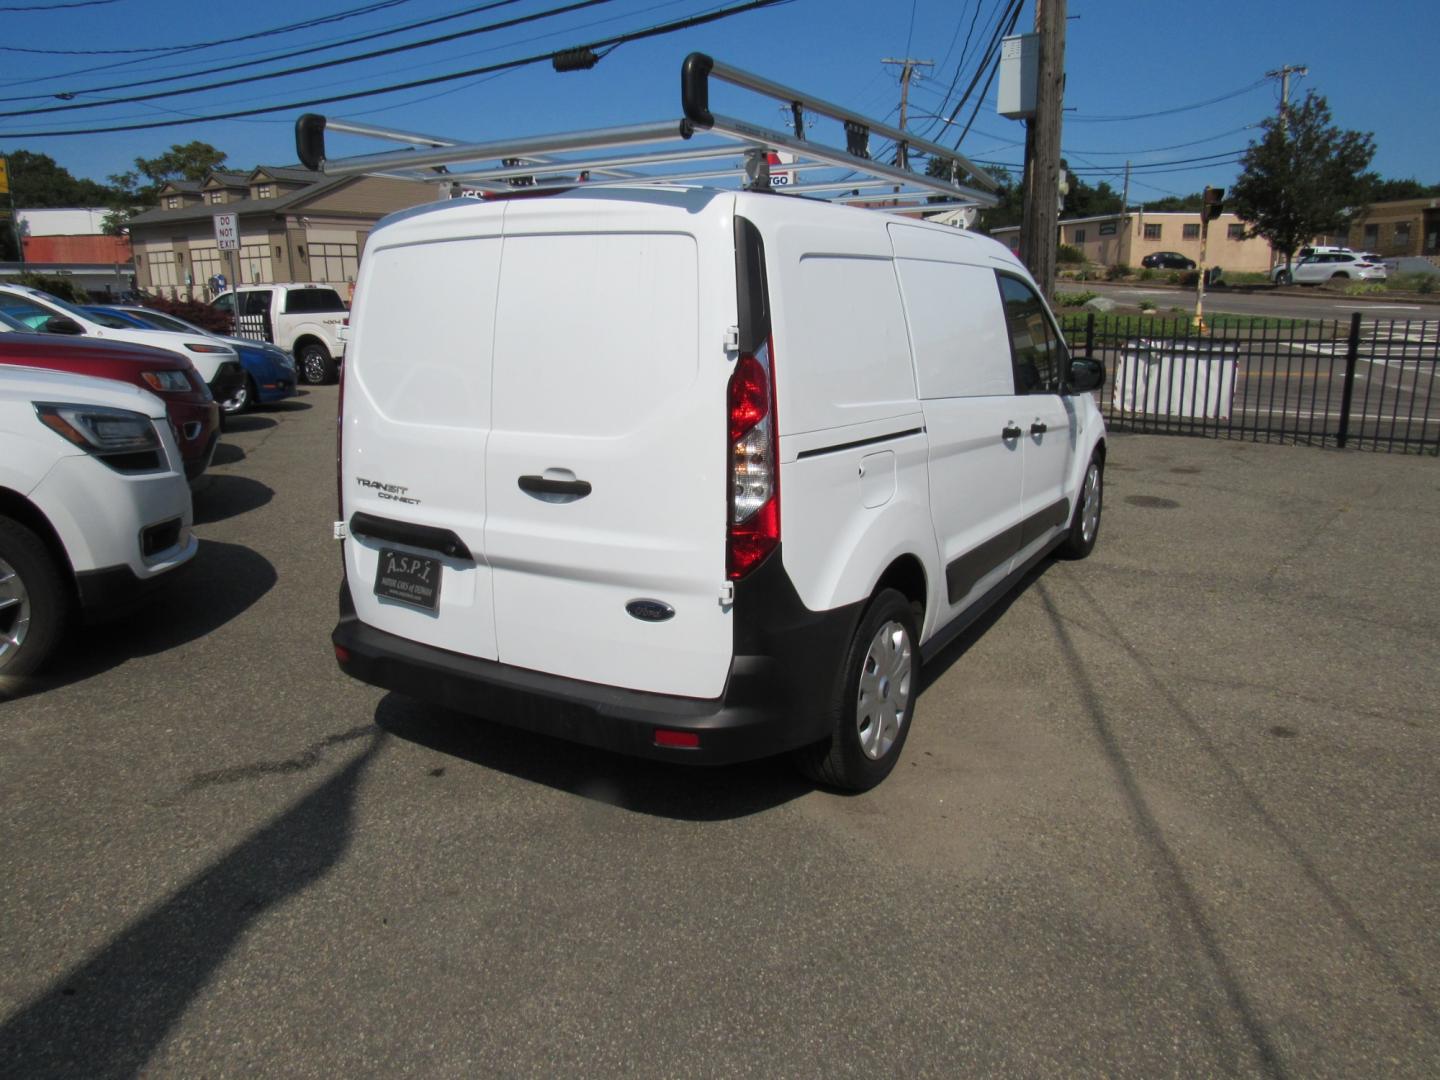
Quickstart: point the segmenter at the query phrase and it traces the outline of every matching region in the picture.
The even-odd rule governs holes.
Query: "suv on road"
[[[1385,265],[1362,253],[1330,251],[1316,253],[1305,258],[1291,268],[1281,265],[1272,270],[1272,279],[1279,285],[1299,284],[1308,285],[1351,279],[1371,281],[1384,281],[1389,277]]]
[[[115,380],[155,393],[165,403],[171,428],[179,448],[186,478],[193,483],[204,473],[214,454],[219,434],[219,408],[189,360],[170,351],[125,343],[15,332],[0,333],[0,365],[51,369]],[[5,324],[5,317],[0,314],[0,328]]]
[[[349,309],[334,287],[310,283],[279,283],[247,286],[225,291],[212,301],[212,306],[235,318],[235,336],[258,338],[271,342],[293,355],[299,376],[308,384],[321,384],[335,381],[345,348],[342,328],[348,322]]]
[[[33,368],[0,367],[0,694],[37,669],[52,652],[73,612],[92,618],[123,612],[197,552],[190,495],[163,402],[151,393],[113,381]]]

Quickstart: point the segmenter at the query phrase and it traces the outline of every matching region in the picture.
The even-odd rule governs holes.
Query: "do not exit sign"
[[[234,213],[216,213],[214,217],[214,228],[219,250],[238,250],[240,246],[238,226],[238,215]]]

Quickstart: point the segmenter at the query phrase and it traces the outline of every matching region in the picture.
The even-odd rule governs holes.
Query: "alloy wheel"
[[[1095,538],[1101,512],[1102,492],[1101,472],[1098,463],[1092,461],[1087,472],[1082,496],[1081,531],[1083,543],[1089,544]]]
[[[22,579],[10,564],[0,558],[0,673],[18,653],[26,640],[31,620],[31,606],[29,594]]]

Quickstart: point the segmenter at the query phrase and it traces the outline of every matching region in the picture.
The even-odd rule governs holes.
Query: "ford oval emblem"
[[[626,605],[627,612],[633,617],[644,621],[657,622],[665,621],[675,616],[675,610],[669,605],[661,601],[652,599],[635,599]]]

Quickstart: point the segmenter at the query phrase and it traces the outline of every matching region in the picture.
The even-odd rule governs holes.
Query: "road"
[[[346,680],[329,653],[339,569],[334,520],[334,388],[236,422],[196,508],[201,549],[189,578],[143,616],[80,634],[46,686],[0,706],[0,1076],[375,1076],[1432,1076],[1440,1053],[1440,788],[1435,784],[1440,637],[1433,550],[1440,496],[1434,460],[1196,439],[1113,437],[1101,542],[1089,561],[1047,564],[930,669],[904,760],[882,788],[851,798],[812,788],[778,761],[699,772],[634,762],[440,710]]]
[[[1386,319],[1440,320],[1440,305],[1409,302],[1404,300],[1364,301],[1314,290],[1303,290],[1241,292],[1212,287],[1205,295],[1205,310],[1209,312],[1324,320],[1347,319],[1356,311],[1368,318]],[[1193,312],[1195,296],[1193,290],[1154,287],[1142,284],[1115,284],[1091,281],[1072,285],[1075,290],[1094,291],[1121,304],[1133,306],[1146,299],[1155,303],[1160,313],[1165,313],[1174,305]],[[1062,291],[1070,291],[1072,284],[1068,283]]]

